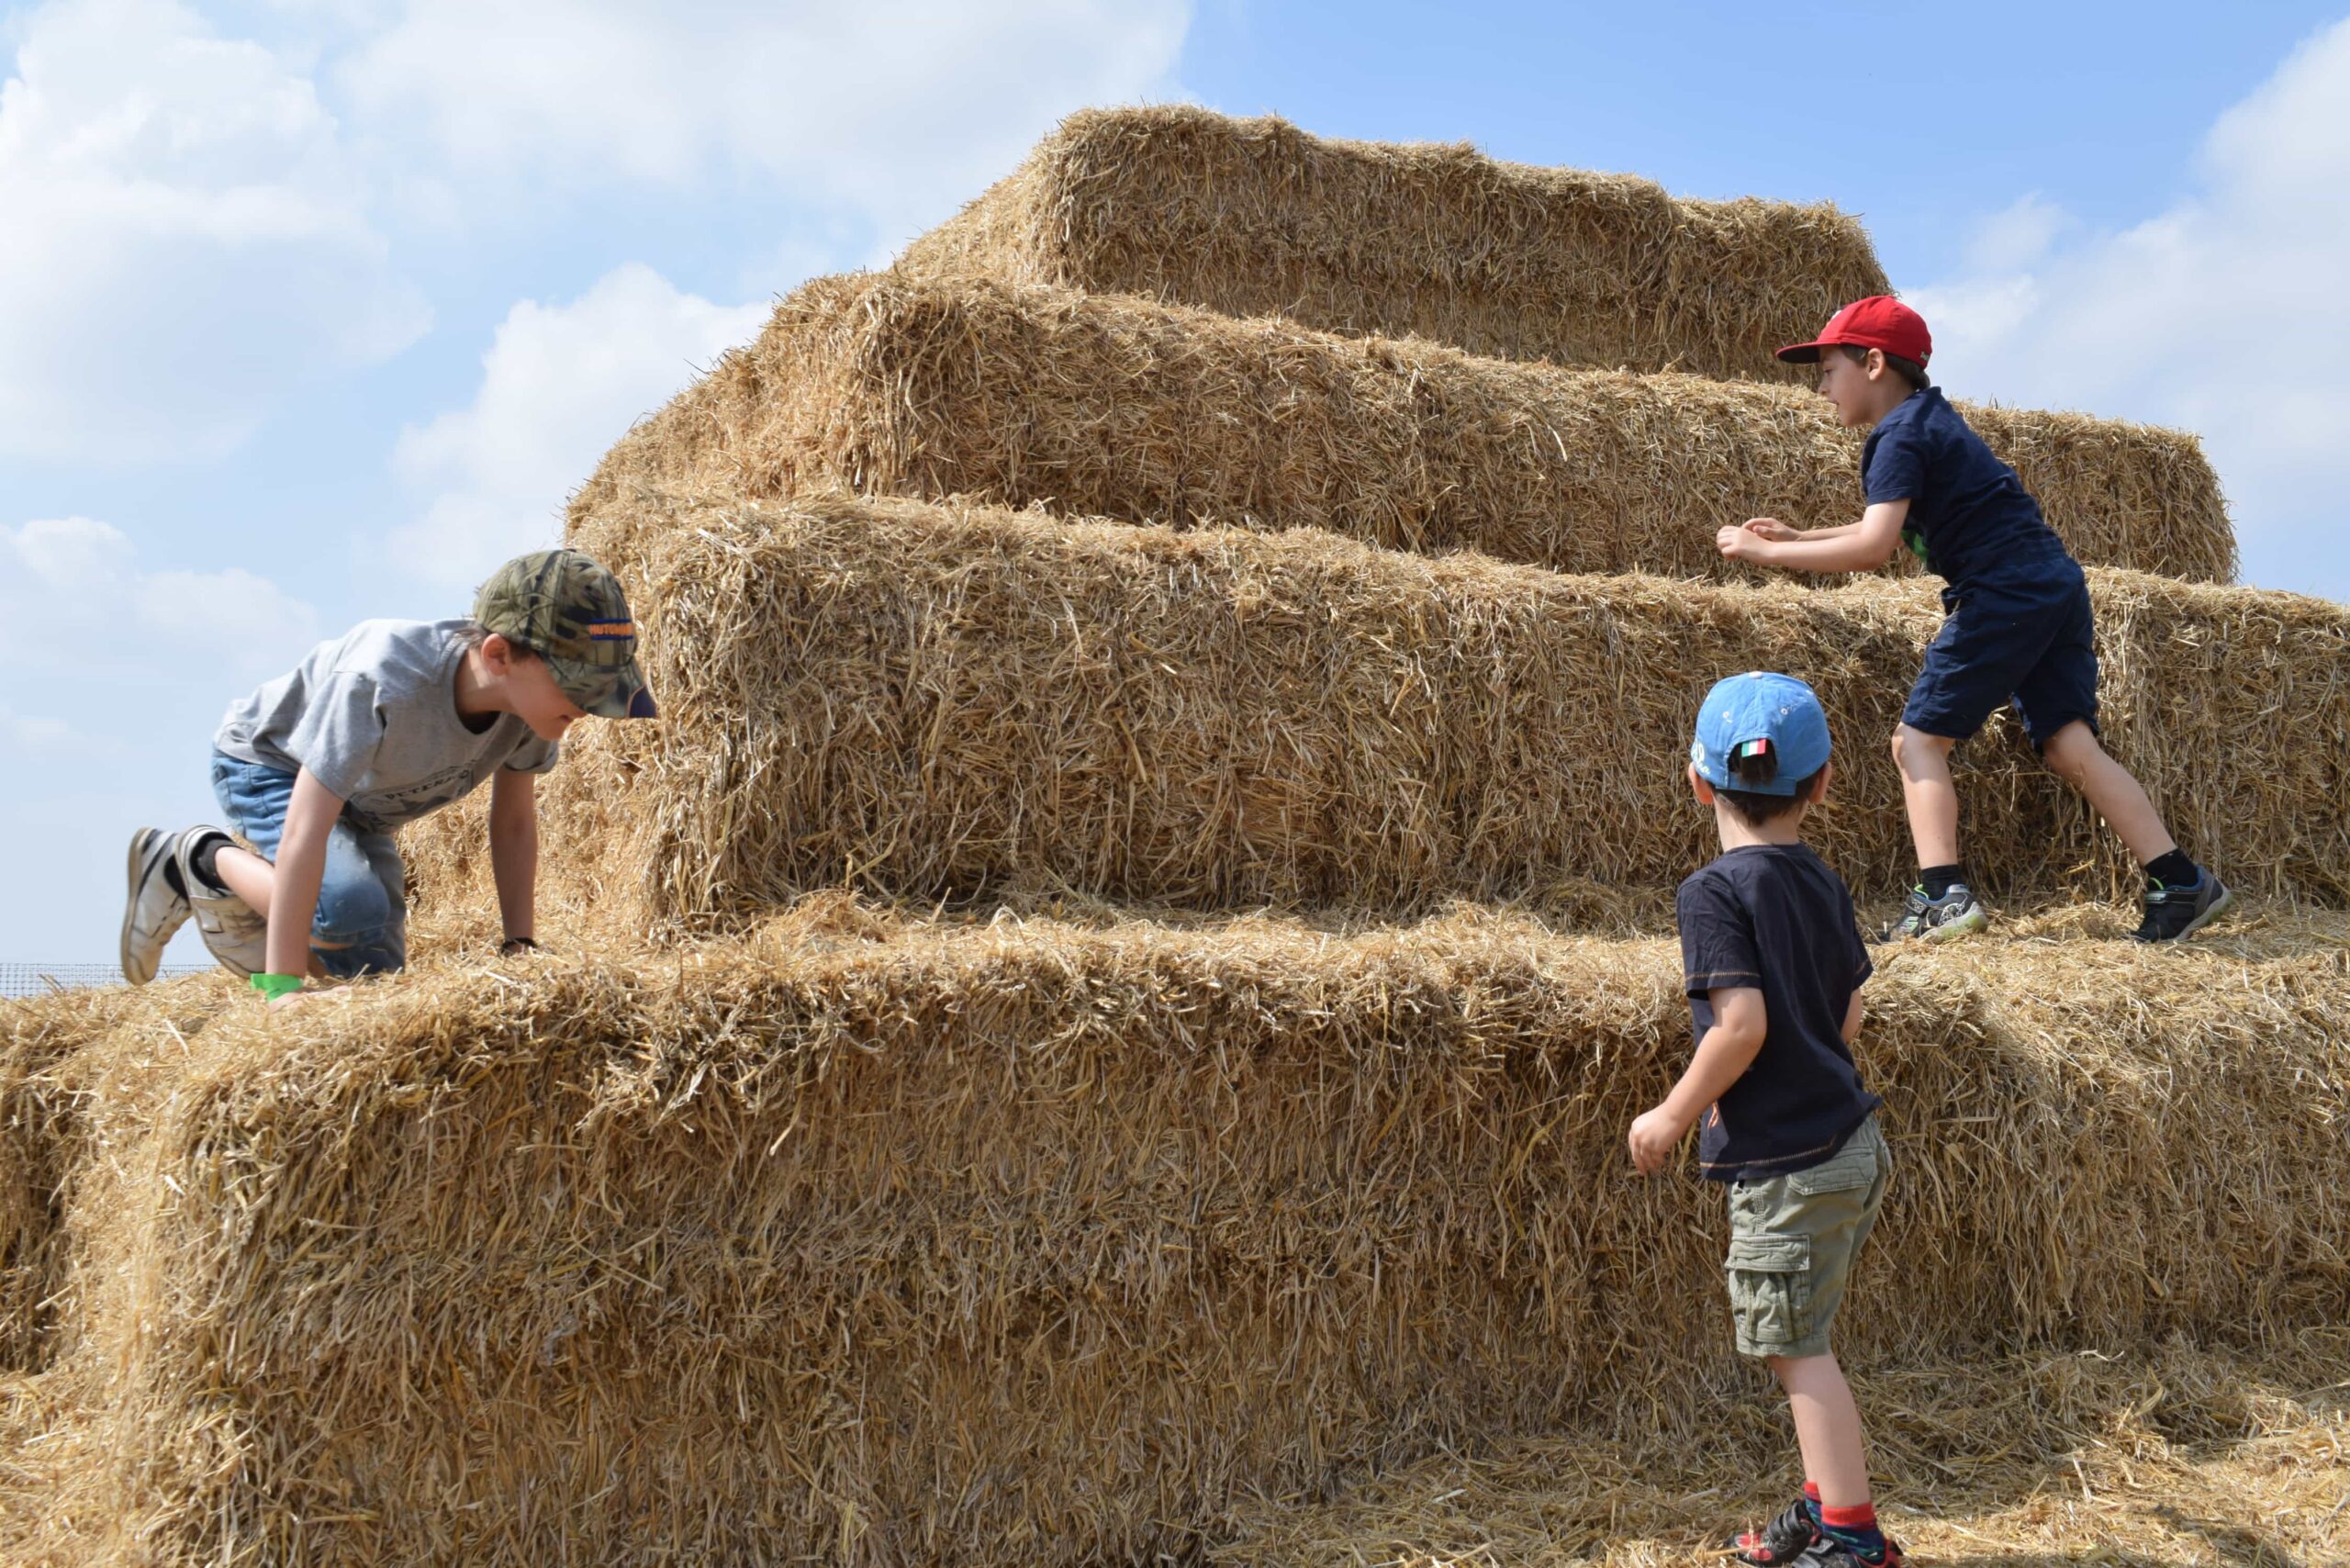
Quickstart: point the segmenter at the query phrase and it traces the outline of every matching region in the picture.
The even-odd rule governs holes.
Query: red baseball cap
[[[1824,347],[1844,344],[1874,348],[1924,367],[1931,353],[1931,338],[1925,320],[1917,311],[1887,295],[1862,298],[1838,310],[1814,341],[1781,347],[1775,356],[1783,362],[1804,364],[1817,363]]]

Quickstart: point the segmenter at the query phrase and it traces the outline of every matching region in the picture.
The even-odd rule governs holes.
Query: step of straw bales
[[[2341,1367],[2350,1361],[2350,1332],[2308,1332],[2249,1356],[2182,1344],[2116,1345],[2088,1352],[1992,1354],[1950,1362],[1899,1361],[1847,1368],[1867,1425],[1871,1481],[1886,1527],[1916,1562],[1963,1564],[2165,1563],[2200,1568],[2350,1562],[2350,1415],[2338,1395]],[[1728,1385],[1699,1419],[1623,1439],[1532,1433],[1343,1484],[1328,1496],[1283,1496],[1244,1503],[1207,1559],[1235,1568],[1657,1568],[1657,1564],[1718,1561],[1721,1540],[1776,1515],[1795,1487],[1783,1394],[1757,1375]],[[1856,1289],[1908,1292],[1930,1311],[1931,1288],[1872,1244]]]
[[[1754,576],[1718,555],[1716,530],[1762,512],[1805,527],[1858,516],[1861,432],[1839,429],[1823,399],[1798,388],[1521,364],[1414,342],[1348,340],[1277,321],[1238,319],[1136,299],[970,279],[933,281],[885,274],[818,280],[781,303],[763,334],[616,445],[575,503],[574,516],[596,513],[637,481],[712,485],[767,498],[824,483],[879,495],[948,497],[1172,524],[1324,529],[1393,548],[1438,553],[1464,547],[1561,571]],[[2236,546],[2216,479],[2192,435],[2080,415],[1972,407],[1968,417],[2039,498],[2052,524],[2082,560],[2205,581],[2232,577]],[[632,542],[608,536],[605,546],[626,557]]]
[[[9,1561],[113,1560],[87,1542],[139,1541],[151,1562],[1085,1563],[1188,1551],[1236,1505],[1518,1432],[1625,1438],[1691,1423],[1736,1378],[1718,1297],[1721,1200],[1695,1181],[1631,1179],[1622,1130],[1686,1058],[1689,1027],[1672,943],[1580,941],[1483,913],[1342,938],[1259,919],[1189,931],[909,921],[831,900],[736,941],[610,961],[451,959],[285,1013],[207,980],[126,995],[56,1023],[57,1001],[0,1005],[13,1126],[49,1129],[48,1182],[57,1341],[36,1373],[6,1383],[0,1551]],[[2350,1279],[2350,1193],[2336,1180],[2350,1087],[2350,988],[2338,919],[2282,917],[2186,952],[2019,941],[1896,956],[1871,982],[1859,1056],[1886,1110],[1899,1175],[1839,1345],[1856,1367],[1923,1366],[1997,1342],[2052,1353],[2188,1337],[2206,1346],[2267,1344],[2335,1322]]]
[[[1683,769],[1695,709],[1715,678],[1751,667],[1783,668],[1813,683],[1832,717],[1840,772],[1814,840],[1865,899],[1898,898],[1913,862],[1888,741],[1942,610],[1930,584],[1871,579],[1838,591],[1559,575],[1469,554],[1419,558],[1314,532],[1176,531],[839,496],[771,506],[640,493],[618,519],[661,545],[636,588],[664,722],[588,735],[547,793],[597,813],[569,837],[613,848],[600,875],[642,890],[655,919],[733,916],[844,883],[889,896],[977,902],[1014,885],[1055,884],[1103,899],[1212,909],[1277,905],[1407,913],[1453,900],[1534,896],[1561,879],[1627,887],[1670,886],[1711,854],[1711,819],[1689,800]],[[2303,597],[2096,570],[2107,743],[2143,778],[2182,841],[2245,890],[2337,904],[2350,901],[2350,797],[2341,749],[2311,739],[2350,733],[2350,609]],[[2136,868],[2080,800],[2042,767],[2006,716],[1958,754],[1972,866],[1992,897],[2134,898]]]
[[[902,266],[930,273],[985,274],[1096,292],[1147,295],[1243,317],[1284,314],[1326,330],[1421,337],[1501,357],[1785,380],[1774,349],[1808,337],[1842,303],[1888,288],[1861,223],[1830,205],[1675,199],[1648,179],[1495,162],[1466,145],[1393,144],[1317,139],[1275,118],[1240,119],[1179,106],[1080,112],[1063,123],[1017,171],[908,250]]]

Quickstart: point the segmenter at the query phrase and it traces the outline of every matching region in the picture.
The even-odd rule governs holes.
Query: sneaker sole
[[[118,958],[121,970],[127,982],[133,985],[142,985],[153,980],[152,971],[142,977],[136,972],[132,954],[135,924],[146,864],[144,852],[150,841],[149,835],[156,830],[141,829],[134,832],[127,854],[126,908],[119,936]]]
[[[1986,913],[1978,907],[1955,920],[1930,929],[1919,939],[1928,944],[1937,944],[1987,931],[1990,923]]]

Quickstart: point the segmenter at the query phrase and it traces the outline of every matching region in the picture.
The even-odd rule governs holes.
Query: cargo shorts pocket
[[[1796,1344],[1808,1337],[1811,1329],[1810,1239],[1800,1236],[1732,1237],[1725,1265],[1734,1317],[1742,1339],[1757,1345]]]

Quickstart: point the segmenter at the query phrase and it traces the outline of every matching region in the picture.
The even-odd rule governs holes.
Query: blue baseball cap
[[[1774,672],[1753,671],[1722,679],[1709,690],[1701,707],[1689,756],[1698,774],[1716,788],[1774,795],[1793,795],[1797,786],[1823,767],[1830,756],[1830,739],[1826,715],[1812,689],[1800,679]],[[1776,771],[1766,778],[1733,778],[1729,767],[1733,756],[1750,756],[1776,751]]]

